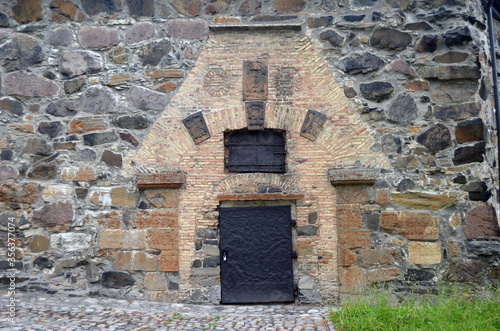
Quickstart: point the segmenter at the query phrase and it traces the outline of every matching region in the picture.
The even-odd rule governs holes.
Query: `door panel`
[[[276,302],[294,302],[293,285],[292,246],[291,233],[291,213],[290,206],[267,206],[265,207],[238,207],[220,208],[220,231],[222,303],[253,303]]]

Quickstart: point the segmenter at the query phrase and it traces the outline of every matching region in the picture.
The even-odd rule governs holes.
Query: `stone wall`
[[[336,299],[338,292],[356,293],[373,283],[390,282],[396,291],[428,287],[432,291],[441,280],[497,285],[500,280],[500,230],[497,217],[498,177],[490,59],[485,16],[479,0],[328,0],[314,1],[292,0],[185,1],[171,0],[15,0],[0,3],[0,146],[2,163],[0,167],[1,251],[7,248],[7,221],[13,216],[17,221],[16,279],[21,290],[120,297],[167,301],[217,302],[219,296],[217,210],[220,201],[238,194],[257,194],[257,199],[282,200],[295,193],[298,223],[295,242],[299,257],[296,278],[302,303]],[[288,86],[279,76],[269,84],[278,86],[267,125],[273,128],[297,128],[288,137],[293,143],[287,163],[300,174],[316,169],[309,182],[287,182],[287,177],[251,175],[223,181],[223,131],[246,126],[238,110],[225,110],[225,93],[233,93],[241,100],[241,88],[225,84],[228,78],[208,65],[224,63],[224,59],[211,59],[209,53],[222,44],[245,40],[248,54],[259,47],[260,32],[248,27],[242,38],[232,32],[232,26],[275,25],[293,27],[294,34],[281,33],[287,43],[297,60],[282,67],[307,67],[330,77],[313,81],[303,75],[300,85],[315,101],[287,100]],[[327,112],[329,119],[316,145],[301,141],[298,132],[308,108]],[[213,137],[198,148],[182,124],[182,119],[197,110],[204,110]],[[372,182],[338,181],[327,169],[343,167],[377,168]],[[346,143],[345,150],[327,142],[336,125],[350,131],[349,139],[360,136],[359,149]],[[6,256],[0,257],[0,276],[4,278],[10,266]],[[203,65],[215,70],[205,87]],[[287,102],[301,109],[282,117]],[[320,201],[312,191],[322,177]],[[307,158],[318,161],[317,168],[308,169]],[[210,109],[198,109],[206,101],[215,100]],[[384,156],[384,161],[370,161],[371,154]],[[236,78],[241,67],[228,68]],[[342,107],[316,108],[325,103]],[[201,183],[210,182],[210,195]],[[327,241],[321,231],[335,235]]]

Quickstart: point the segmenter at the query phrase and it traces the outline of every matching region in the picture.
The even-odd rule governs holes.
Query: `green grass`
[[[469,291],[453,288],[448,290],[440,289],[439,295],[432,297],[412,297],[408,296],[398,302],[385,290],[375,292],[368,296],[346,299],[339,311],[331,311],[329,317],[337,331],[352,330],[356,331],[367,330],[382,330],[386,331],[395,330],[446,330],[455,331],[460,330],[475,331],[500,330],[500,291],[496,290],[490,291]]]

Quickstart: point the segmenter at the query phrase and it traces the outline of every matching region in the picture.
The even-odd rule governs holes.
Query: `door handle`
[[[222,253],[222,261],[224,262],[228,261],[227,260],[228,251],[227,250],[223,250]]]

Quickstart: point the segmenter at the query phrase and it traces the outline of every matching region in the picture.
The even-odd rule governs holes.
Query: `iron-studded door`
[[[220,208],[220,238],[221,260],[221,303],[254,303],[277,302],[294,302],[293,284],[292,248],[291,229],[291,211],[290,206],[267,206],[263,207],[234,207]]]

